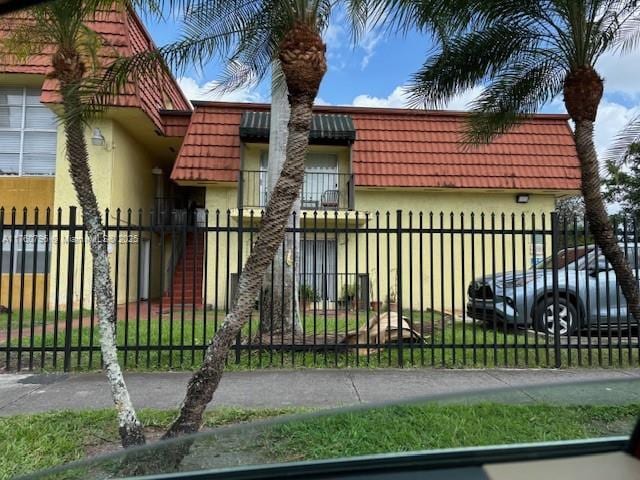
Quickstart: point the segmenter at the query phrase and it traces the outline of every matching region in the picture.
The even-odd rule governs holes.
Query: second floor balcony
[[[353,173],[317,172],[306,171],[301,196],[301,209],[306,210],[322,210],[327,211],[352,210],[354,206],[354,177]],[[244,170],[240,172],[239,185],[239,207],[247,209],[262,209],[266,207],[268,197],[267,188],[267,170]]]

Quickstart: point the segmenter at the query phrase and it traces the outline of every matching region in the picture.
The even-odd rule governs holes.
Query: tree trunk
[[[256,241],[238,281],[237,294],[232,307],[207,349],[202,365],[189,381],[186,394],[177,417],[162,438],[166,439],[197,432],[201,428],[204,412],[220,382],[228,353],[237,335],[248,319],[260,294],[265,273],[273,261],[276,252],[284,237],[285,229],[295,202],[299,195],[304,177],[304,164],[308,146],[312,115],[312,106],[326,69],[325,46],[318,31],[307,23],[298,23],[285,35],[280,45],[279,59],[281,63],[289,94],[290,113],[285,163],[267,205],[257,236]],[[187,442],[171,453],[171,460],[176,468],[189,450],[191,444]]]
[[[302,332],[298,301],[298,283],[293,270],[299,270],[299,236],[287,233],[283,242],[278,248],[271,267],[264,275],[260,306],[260,334],[264,336],[285,337],[294,337]],[[272,85],[269,146],[266,179],[268,199],[273,190],[285,162],[290,112],[287,89],[278,60],[272,62]],[[298,227],[300,218],[300,200],[299,195],[294,203],[287,227]]]
[[[313,96],[291,99],[291,117],[289,123],[289,135],[287,143],[287,156],[280,175],[266,208],[255,244],[239,278],[236,298],[231,310],[218,330],[206,351],[202,366],[192,377],[188,383],[186,395],[177,418],[163,437],[168,438],[197,432],[202,424],[204,411],[211,400],[221,378],[227,355],[237,335],[248,319],[261,290],[262,280],[272,261],[283,238],[290,213],[302,185],[304,170],[304,164],[308,143],[308,137],[311,121]]]
[[[99,319],[100,344],[104,367],[118,415],[119,431],[123,447],[145,444],[145,439],[142,427],[131,402],[121,369],[118,362],[115,331],[115,309],[106,237],[97,200],[93,189],[83,122],[75,115],[70,115],[65,123],[65,136],[70,175],[79,203],[82,207],[83,221],[88,233],[93,262],[93,275],[97,314]],[[61,89],[65,112],[80,112],[81,102],[74,85],[68,86],[63,85]]]
[[[589,228],[597,244],[612,267],[616,275],[617,281],[626,299],[628,308],[636,322],[640,321],[640,298],[638,288],[638,282],[633,273],[617,240],[606,210],[601,191],[601,182],[597,155],[593,140],[593,121],[586,119],[575,120],[575,136],[577,152],[581,163],[582,179],[582,189]]]

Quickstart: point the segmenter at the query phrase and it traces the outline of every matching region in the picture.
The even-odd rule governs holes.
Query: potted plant
[[[386,298],[387,311],[391,312],[396,311],[398,307],[397,302],[397,297],[395,288],[391,288],[387,297]]]
[[[305,284],[301,284],[299,288],[299,299],[303,306],[303,310],[312,307],[315,302],[319,301],[319,297],[316,291],[310,286]]]
[[[376,313],[381,310],[383,302],[377,301],[371,301],[370,304],[370,309]]]
[[[341,292],[340,300],[343,304],[348,305],[352,310],[355,306],[357,294],[356,284],[349,284],[347,285],[343,285]]]

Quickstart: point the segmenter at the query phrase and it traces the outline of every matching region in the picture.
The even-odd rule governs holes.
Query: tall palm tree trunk
[[[627,302],[628,309],[636,321],[640,321],[640,297],[638,289],[638,281],[633,274],[622,250],[619,246],[602,198],[600,172],[597,155],[593,140],[594,123],[589,120],[578,120],[575,124],[575,136],[577,152],[581,163],[582,179],[582,191],[590,230],[597,244],[615,272],[617,281]]]
[[[577,152],[581,165],[582,180],[581,185],[589,227],[595,241],[614,270],[619,285],[627,302],[628,309],[636,321],[640,323],[640,298],[638,290],[638,280],[634,277],[631,267],[618,243],[606,210],[601,190],[600,168],[593,138],[595,120],[604,89],[603,80],[591,65],[574,67],[568,74],[563,85],[564,102],[570,116],[575,122],[575,139]]]
[[[83,124],[78,115],[67,115],[68,119],[65,123],[65,140],[70,174],[77,196],[78,201],[82,208],[83,221],[89,237],[93,263],[93,278],[97,312],[99,321],[100,345],[104,367],[118,415],[119,432],[123,448],[144,444],[145,440],[142,426],[133,407],[118,360],[115,330],[115,308],[105,232],[102,222],[97,200],[93,188]],[[81,82],[83,74],[77,55],[72,54],[65,57],[72,61],[63,61],[64,67],[72,66],[70,70],[59,75],[65,112],[79,112],[82,107],[77,86]]]
[[[185,398],[178,417],[165,434],[166,438],[197,432],[201,427],[204,410],[212,398],[222,376],[226,357],[237,335],[253,310],[256,298],[260,294],[263,276],[269,267],[283,239],[290,213],[303,181],[305,159],[308,142],[308,134],[311,123],[313,98],[292,101],[287,148],[287,157],[280,175],[266,208],[256,241],[239,278],[235,303],[208,347],[202,365],[189,381]]]
[[[284,240],[277,250],[271,267],[267,271],[263,280],[260,305],[260,334],[273,340],[293,339],[302,332],[298,300],[298,282],[294,275],[300,251],[298,238],[292,233],[287,233]],[[278,60],[273,60],[272,66],[271,110],[268,158],[266,177],[267,194],[270,194],[278,179],[285,160],[290,112],[287,89]],[[294,203],[287,227],[296,228],[300,220],[300,200],[299,195]]]
[[[237,335],[250,316],[261,290],[263,278],[284,238],[286,226],[295,202],[299,195],[304,177],[304,163],[308,147],[312,116],[312,106],[326,69],[325,46],[318,32],[307,24],[298,24],[287,33],[281,42],[279,56],[289,94],[290,113],[285,161],[279,178],[272,192],[254,245],[239,278],[235,302],[207,349],[202,365],[189,381],[186,394],[177,417],[163,437],[170,438],[196,432],[201,428],[204,412],[220,382],[227,355]],[[179,462],[188,449],[188,445],[175,454],[175,461]]]

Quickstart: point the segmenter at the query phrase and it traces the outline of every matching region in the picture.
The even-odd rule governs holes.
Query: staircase
[[[184,250],[174,269],[171,281],[171,285],[165,291],[162,298],[162,312],[169,312],[172,304],[174,310],[181,308],[192,308],[195,304],[196,308],[202,307],[203,303],[203,283],[204,249],[204,233],[187,233],[184,242]]]

